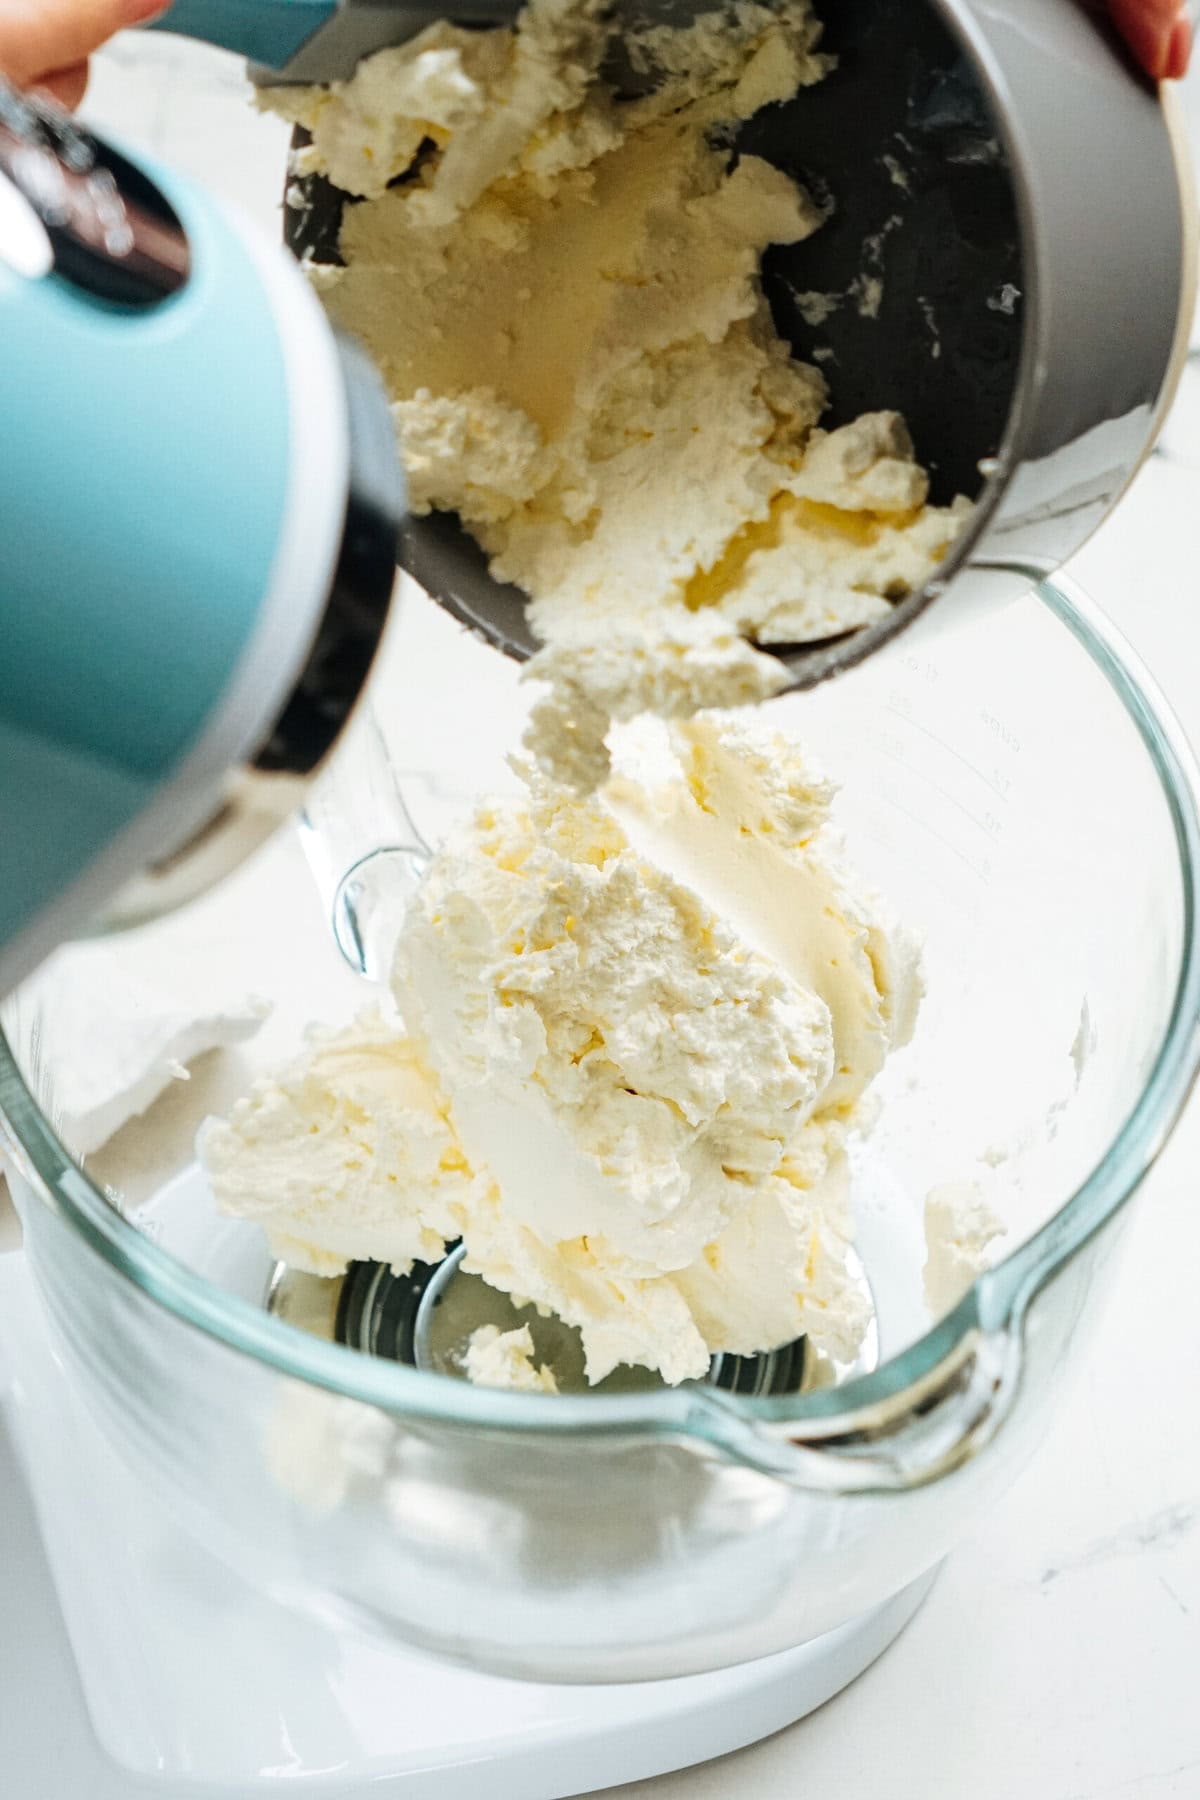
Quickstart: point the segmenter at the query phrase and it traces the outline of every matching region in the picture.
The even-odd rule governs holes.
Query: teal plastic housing
[[[283,68],[313,34],[337,9],[332,0],[177,0],[156,24],[162,29],[231,50],[255,63],[276,69]]]
[[[11,942],[48,902],[66,890],[175,772],[221,701],[259,614],[284,522],[288,496],[290,422],[286,372],[270,300],[248,249],[204,192],[165,171],[148,170],[175,209],[190,240],[192,272],[182,291],[153,309],[137,312],[94,298],[56,275],[26,280],[0,262],[0,479],[4,524],[0,545],[0,946]]]

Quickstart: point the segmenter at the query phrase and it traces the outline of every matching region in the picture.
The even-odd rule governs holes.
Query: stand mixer
[[[192,898],[245,857],[293,808],[358,698],[387,619],[402,490],[387,410],[374,373],[358,350],[335,339],[295,268],[189,184],[151,176],[53,110],[0,88],[0,332],[5,346],[0,382],[6,418],[25,422],[7,435],[2,472],[9,526],[2,587],[5,692],[0,708],[0,834],[6,870],[0,907],[0,992],[8,990],[59,941],[92,920],[126,925]]]
[[[311,1721],[314,1689],[307,1687],[305,1665],[344,1669],[361,1697],[398,1682],[420,1697],[418,1709],[494,1706],[500,1737],[460,1740],[464,1765],[475,1744],[490,1757],[488,1787],[500,1795],[566,1794],[575,1786],[619,1780],[717,1751],[773,1728],[823,1699],[882,1647],[921,1600],[927,1576],[833,1642],[827,1640],[723,1676],[699,1676],[642,1689],[560,1690],[532,1685],[515,1690],[497,1682],[487,1701],[488,1678],[457,1676],[424,1659],[364,1648],[341,1632],[295,1627],[241,1587],[213,1588],[208,1566],[196,1564],[190,1588],[168,1576],[173,1604],[181,1604],[180,1641],[215,1608],[240,1621],[235,1630],[260,1630],[266,1667],[283,1668],[285,1640],[298,1648],[286,1667],[289,1722]],[[20,1342],[12,1359],[29,1402],[21,1435],[36,1482],[64,1596],[73,1596],[71,1625],[98,1718],[106,1702],[99,1673],[104,1659],[103,1620],[122,1585],[121,1572],[111,1570],[111,1585],[70,1560],[78,1469],[69,1482],[56,1475],[46,1422],[73,1405],[71,1385],[55,1384],[41,1316],[31,1295],[15,1292],[7,1312]],[[113,1506],[130,1537],[130,1571],[156,1557],[176,1574],[192,1553],[106,1450],[87,1441],[87,1421],[81,1419],[77,1435],[103,1504]],[[386,1758],[399,1769],[401,1748],[378,1737],[381,1712],[350,1697],[346,1714],[362,1723],[362,1763],[352,1772],[355,1782],[395,1774],[383,1790],[421,1794],[476,1792],[477,1768],[436,1775],[429,1770],[428,1738],[412,1751],[408,1772],[385,1771]],[[250,1771],[239,1744],[210,1741],[210,1767],[187,1769],[179,1747],[154,1762],[144,1720],[109,1704],[105,1739],[126,1765],[205,1775],[239,1792]],[[210,1689],[211,1709],[264,1716],[273,1697],[269,1680],[258,1704],[248,1698],[244,1674],[231,1669],[229,1686]],[[175,1708],[182,1722],[190,1704],[183,1666],[161,1668],[153,1696],[160,1724]],[[316,1732],[304,1765],[315,1791],[346,1792],[342,1776],[317,1776],[324,1763]],[[557,1765],[543,1750],[537,1763],[522,1760],[529,1742],[545,1735],[548,1720],[568,1745]],[[340,1724],[323,1746],[346,1749]],[[147,1633],[152,1632],[155,1607],[147,1604]],[[89,1583],[93,1606],[89,1638]]]

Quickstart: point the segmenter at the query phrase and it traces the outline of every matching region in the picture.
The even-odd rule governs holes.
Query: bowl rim
[[[671,1435],[681,1433],[716,1443],[726,1437],[731,1410],[746,1426],[772,1427],[835,1415],[852,1429],[855,1413],[903,1399],[970,1331],[1014,1325],[1029,1302],[1129,1200],[1163,1149],[1200,1072],[1200,946],[1196,930],[1200,859],[1200,769],[1181,726],[1158,686],[1119,632],[1073,582],[1062,577],[1033,591],[1088,655],[1126,710],[1157,775],[1177,844],[1182,894],[1182,946],[1173,1003],[1157,1055],[1136,1103],[1092,1171],[1041,1229],[979,1278],[955,1310],[874,1371],[835,1388],[780,1400],[720,1394],[693,1385],[629,1395],[542,1396],[485,1389],[368,1357],[346,1346],[326,1343],[219,1288],[155,1243],[119,1212],[67,1151],[33,1098],[6,1036],[0,1028],[0,1122],[20,1172],[33,1190],[118,1277],[187,1326],[279,1374],[395,1415],[445,1426],[546,1435]]]

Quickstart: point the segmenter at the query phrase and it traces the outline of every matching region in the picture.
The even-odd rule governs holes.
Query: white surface
[[[283,1613],[181,1536],[104,1441],[63,1375],[22,1257],[0,1262],[0,1391],[36,1500],[41,1533],[95,1729],[116,1763],[152,1777],[186,1775],[214,1785],[221,1798],[269,1793],[280,1769],[293,1765],[316,1800],[342,1800],[370,1781],[382,1800],[476,1800],[480,1765],[489,1767],[489,1800],[558,1800],[586,1781],[609,1781],[683,1765],[760,1738],[818,1706],[876,1658],[910,1619],[937,1574],[934,1570],[881,1607],[811,1645],[727,1672],[631,1686],[544,1687],[451,1669],[415,1653],[367,1641]],[[120,1616],[124,1643],[114,1656],[113,1619]],[[80,1489],[87,1491],[87,1533],[81,1533]]]
[[[1114,1308],[1065,1396],[1054,1435],[1008,1498],[953,1556],[934,1594],[899,1645],[846,1693],[799,1726],[707,1768],[621,1789],[624,1800],[808,1800],[1195,1800],[1200,1793],[1200,1424],[1195,1397],[1200,1390],[1200,1216],[1192,1171],[1200,1154],[1200,1108],[1194,1106],[1141,1199]],[[0,1790],[17,1800],[137,1800],[155,1790],[100,1772],[89,1744],[53,1604],[39,1585],[38,1553],[0,1440]],[[1194,736],[1200,736],[1200,624],[1195,605],[1200,447],[1193,445],[1192,465],[1152,463],[1110,525],[1077,561],[1074,572],[1109,608],[1149,660]],[[147,52],[127,42],[105,58],[92,100],[96,121],[199,172],[269,219],[279,186],[280,127],[241,109],[230,63],[160,41]]]

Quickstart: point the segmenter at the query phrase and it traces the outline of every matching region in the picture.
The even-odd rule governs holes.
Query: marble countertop
[[[1005,1500],[951,1557],[930,1600],[898,1644],[853,1687],[808,1720],[767,1742],[710,1766],[620,1790],[630,1800],[779,1800],[799,1794],[927,1800],[1195,1800],[1200,1790],[1200,1419],[1195,1398],[1200,1389],[1200,1215],[1193,1174],[1200,1160],[1200,1104],[1193,1105],[1141,1197],[1116,1293],[1083,1365],[1070,1373],[1052,1436]],[[1073,571],[1110,611],[1155,671],[1194,739],[1200,741],[1200,619],[1194,589],[1200,542],[1200,366],[1193,366],[1163,454],[1150,461],[1116,516],[1077,560]],[[202,175],[271,225],[279,196],[283,127],[250,111],[235,62],[168,39],[130,38],[118,42],[100,61],[88,109],[93,123]],[[31,1605],[27,1652],[0,1640],[0,1786],[26,1800],[125,1800],[154,1791],[108,1772],[81,1775],[88,1748],[76,1694],[46,1685],[62,1659],[61,1627]],[[34,1582],[32,1538],[15,1520],[20,1581]],[[36,1767],[35,1788],[8,1789],[4,1772]],[[0,1529],[0,1577],[5,1571],[5,1532]],[[0,1249],[7,1232],[0,1198]]]

